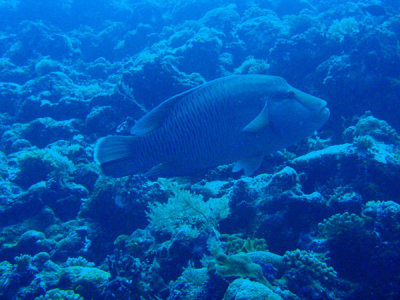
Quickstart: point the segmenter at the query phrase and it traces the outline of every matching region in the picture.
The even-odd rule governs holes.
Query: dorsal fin
[[[161,103],[137,121],[135,125],[131,129],[131,134],[140,136],[145,135],[156,129],[160,127],[171,111],[171,109],[181,101],[185,101],[188,97],[190,95],[194,93],[199,93],[199,96],[206,91],[211,92],[207,94],[213,94],[215,93],[224,89],[229,90],[231,86],[235,86],[235,81],[242,80],[241,76],[235,75],[225,77],[216,79],[203,84],[183,92],[172,97],[168,99]],[[224,87],[223,89],[220,88]]]
[[[143,136],[160,127],[163,121],[164,121],[170,110],[176,103],[176,102],[180,100],[177,96],[169,99],[163,102],[139,119],[131,129],[131,134],[139,136]]]
[[[135,125],[131,129],[131,134],[139,136],[145,135],[158,128],[159,128],[174,106],[181,101],[185,100],[189,94],[191,94],[196,91],[200,88],[203,88],[206,84],[187,90],[168,99],[161,103],[137,121]]]
[[[244,132],[257,132],[269,126],[269,119],[268,104],[268,100],[266,100],[263,108],[259,114],[247,125],[241,130]]]

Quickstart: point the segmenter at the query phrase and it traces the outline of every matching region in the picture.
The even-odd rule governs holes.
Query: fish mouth
[[[320,107],[319,112],[321,114],[329,114],[330,112],[329,107],[328,109],[327,104],[326,102]]]
[[[326,103],[320,107],[317,113],[317,115],[318,121],[322,122],[326,122],[329,118],[330,116],[330,112],[329,108],[328,108]]]
[[[314,97],[314,98],[318,100],[313,103],[309,103],[304,101],[297,101],[301,104],[306,108],[311,111],[311,112],[314,116],[317,123],[324,122],[326,122],[329,118],[330,114],[330,110],[327,106],[327,102],[324,100]]]

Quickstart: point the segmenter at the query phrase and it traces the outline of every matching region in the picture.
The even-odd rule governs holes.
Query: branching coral
[[[215,198],[210,198],[206,203],[201,195],[193,194],[189,191],[181,189],[175,186],[171,186],[173,197],[169,198],[167,203],[149,203],[149,210],[147,214],[150,221],[150,228],[161,232],[168,233],[175,236],[179,233],[183,234],[187,237],[191,238],[195,238],[199,236],[201,232],[212,232],[215,228],[219,220],[228,216],[229,212],[229,200],[227,197]]]

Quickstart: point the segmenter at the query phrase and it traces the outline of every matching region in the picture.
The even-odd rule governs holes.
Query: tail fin
[[[104,174],[113,177],[120,177],[134,174],[138,171],[138,167],[135,163],[135,159],[134,155],[135,151],[135,145],[138,138],[134,136],[108,136],[98,140],[95,147],[94,154],[94,158],[97,163],[99,163]]]

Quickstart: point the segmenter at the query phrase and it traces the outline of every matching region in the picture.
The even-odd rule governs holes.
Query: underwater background
[[[203,0],[67,0],[1,0],[0,5],[0,299],[387,299],[400,299],[400,13],[398,0],[251,0],[247,1]],[[251,178],[232,172],[230,164],[189,177],[149,180],[141,174],[115,179],[102,175],[93,158],[94,144],[98,138],[111,134],[129,134],[130,128],[144,113],[169,97],[210,80],[233,74],[268,74],[282,76],[295,87],[326,100],[331,112],[330,120],[318,132],[287,149],[268,155],[260,169]]]

